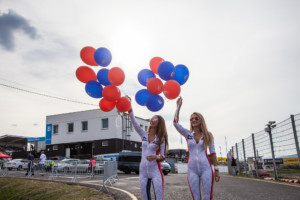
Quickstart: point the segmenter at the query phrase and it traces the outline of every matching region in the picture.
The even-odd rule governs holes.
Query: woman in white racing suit
[[[140,127],[135,118],[135,117],[131,107],[128,112],[132,123],[136,131],[140,136],[142,140],[142,156],[139,168],[140,188],[142,194],[143,200],[150,200],[151,198],[150,187],[151,189],[151,180],[154,187],[155,199],[159,200],[163,200],[164,180],[160,162],[164,160],[167,147],[168,149],[168,136],[166,128],[165,121],[160,115],[155,115],[151,118],[148,130],[146,131]]]
[[[179,123],[179,114],[182,103],[182,98],[180,97],[177,101],[177,108],[174,119],[174,125],[178,132],[186,138],[187,143],[189,152],[188,171],[188,182],[192,196],[194,200],[201,200],[201,196],[203,194],[204,200],[211,200],[213,196],[213,188],[214,178],[218,182],[220,178],[216,155],[213,138],[212,134],[208,130],[205,121],[203,117],[200,113],[195,112],[191,115],[190,120],[190,130],[183,128]],[[214,167],[214,174],[210,160],[207,153],[207,148],[209,148],[210,154]],[[200,184],[200,180],[203,188],[203,193],[201,195]]]

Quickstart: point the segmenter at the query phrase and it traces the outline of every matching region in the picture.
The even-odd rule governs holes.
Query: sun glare
[[[149,55],[149,49],[150,43],[143,31],[127,27],[122,29],[121,29],[112,36],[112,47],[113,63],[131,69],[131,70],[139,68],[144,68],[149,67],[150,56]]]

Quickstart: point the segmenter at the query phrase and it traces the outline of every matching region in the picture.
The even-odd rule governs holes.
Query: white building
[[[110,112],[104,112],[99,109],[92,110],[70,113],[47,116],[46,119],[46,153],[48,157],[55,156],[86,158],[90,158],[91,155],[112,153],[118,153],[123,150],[141,151],[141,138],[134,130],[130,121],[127,113],[120,113],[115,109]],[[141,127],[147,130],[149,122],[150,121],[137,117],[136,118]]]

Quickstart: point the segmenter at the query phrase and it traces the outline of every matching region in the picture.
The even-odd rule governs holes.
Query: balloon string
[[[159,94],[164,100],[166,102],[170,102],[171,100],[165,97],[163,93]],[[129,96],[128,95],[123,89],[122,86],[119,86],[119,87],[121,91],[121,92],[125,94],[125,96]]]
[[[125,93],[122,87],[120,86],[119,85],[121,92],[125,94],[126,97],[127,95],[126,91]]]

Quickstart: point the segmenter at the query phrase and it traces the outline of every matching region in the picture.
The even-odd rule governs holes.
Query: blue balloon
[[[167,61],[164,61],[163,63],[162,61],[158,67],[158,74],[160,78],[166,81],[171,80],[173,78],[174,74],[174,66],[171,62]]]
[[[138,75],[138,81],[139,81],[141,85],[145,86],[147,85],[147,81],[152,78],[155,78],[156,77],[154,73],[150,70],[148,69],[144,69],[140,71]]]
[[[153,94],[149,96],[146,102],[146,105],[149,110],[153,112],[157,112],[158,111],[163,107],[164,103],[164,102],[163,98],[159,95],[153,95]]]
[[[97,78],[100,83],[101,84],[105,86],[110,85],[111,85],[111,84],[108,78],[108,74],[109,70],[105,68],[104,68],[100,70],[99,70],[97,74]]]
[[[147,89],[142,89],[140,90],[136,93],[135,98],[136,101],[139,105],[144,106],[146,105],[146,102],[148,98],[151,94]]]
[[[94,58],[97,64],[103,67],[105,67],[109,65],[112,59],[112,56],[110,52],[107,48],[101,47],[96,50],[94,54]]]
[[[185,65],[179,64],[180,65],[176,65],[175,67],[173,80],[175,80],[181,85],[182,85],[188,80],[189,76],[189,71],[187,67]]]
[[[102,96],[102,92],[103,88],[101,84],[99,82],[92,80],[88,82],[87,82],[85,86],[86,93],[90,96],[94,98],[101,98]]]

